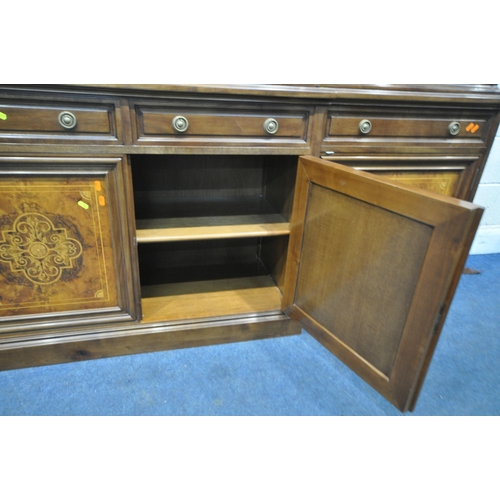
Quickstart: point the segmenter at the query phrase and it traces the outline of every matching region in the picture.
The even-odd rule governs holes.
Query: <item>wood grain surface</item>
[[[281,305],[281,294],[271,278],[267,276],[197,282],[181,283],[143,287],[142,291],[143,297],[142,301],[143,321],[148,322],[186,320],[244,314],[252,314],[264,312],[280,311]]]
[[[299,160],[298,176],[287,265],[283,304],[284,309],[308,331],[402,411],[409,408],[423,381],[428,355],[458,281],[457,277],[460,273],[483,209],[472,204],[416,188],[395,184],[364,172],[357,172],[347,167],[310,157],[304,157]]]
[[[0,178],[0,316],[14,316],[40,313],[102,308],[106,308],[118,305],[115,270],[105,177],[76,177],[10,179]]]

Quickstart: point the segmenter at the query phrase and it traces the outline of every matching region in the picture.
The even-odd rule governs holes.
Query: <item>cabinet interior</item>
[[[281,289],[286,258],[297,163],[297,156],[197,155],[136,155],[131,157],[138,247],[143,322],[171,321],[280,311],[281,306]]]

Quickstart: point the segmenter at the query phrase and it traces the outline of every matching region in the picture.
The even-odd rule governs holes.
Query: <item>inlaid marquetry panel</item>
[[[461,172],[446,171],[444,172],[424,172],[420,173],[410,172],[375,172],[379,175],[385,178],[438,193],[447,196],[453,196],[458,182],[459,178]]]
[[[35,177],[14,179],[10,178],[0,178],[0,316],[9,316],[113,307],[118,305],[116,277],[114,262],[107,188],[105,175],[78,177]]]
[[[325,154],[324,158],[358,170],[366,171],[388,180],[423,189],[443,195],[466,200],[471,198],[471,184],[475,178],[480,168],[481,157],[475,155],[465,156],[405,155],[365,155],[353,156],[329,155]]]

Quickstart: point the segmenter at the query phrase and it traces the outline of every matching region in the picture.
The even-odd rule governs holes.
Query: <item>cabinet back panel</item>
[[[172,283],[220,279],[269,274],[258,257],[258,250],[259,238],[244,239],[198,241],[165,243],[145,244],[139,246],[139,261],[141,285],[153,285],[165,283]]]
[[[290,212],[297,161],[297,157],[271,157],[230,155],[226,156],[176,155],[134,155],[131,162],[132,166],[136,216],[138,220],[167,217],[186,217],[216,215],[240,215],[266,213],[282,213],[288,220]]]
[[[140,192],[157,191],[165,192],[172,196],[179,198],[198,196],[202,198],[241,195],[262,195],[263,172],[262,161],[258,156],[187,156],[172,155],[144,156],[132,156],[134,191]]]

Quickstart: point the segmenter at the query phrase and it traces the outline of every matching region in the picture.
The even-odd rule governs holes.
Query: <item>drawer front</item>
[[[0,143],[77,143],[89,141],[100,144],[105,143],[121,143],[122,138],[120,121],[117,116],[117,103],[113,102],[86,103],[62,102],[16,102],[0,98]]]
[[[305,145],[309,144],[308,127],[312,109],[275,106],[264,109],[243,107],[229,104],[215,108],[197,107],[186,105],[174,106],[143,104],[138,103],[131,106],[134,139],[134,143],[144,145],[150,144],[159,145],[173,144],[192,145],[254,145],[258,146]]]
[[[333,109],[328,112],[322,151],[338,146],[348,146],[352,144],[374,148],[424,146],[452,145],[458,147],[483,148],[494,116],[487,111],[454,110],[444,111],[417,111],[379,110],[347,111],[343,109]]]

